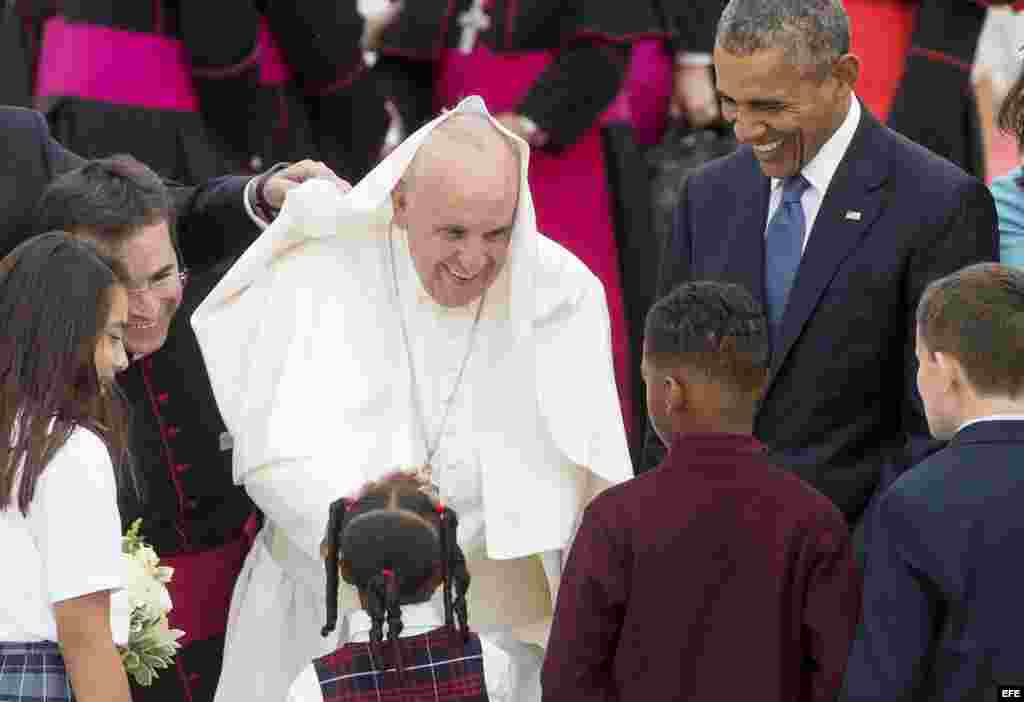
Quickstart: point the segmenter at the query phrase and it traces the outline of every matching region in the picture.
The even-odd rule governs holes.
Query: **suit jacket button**
[[[190,464],[177,464],[174,469],[179,473],[184,473],[190,468]]]
[[[156,399],[159,404],[165,404],[169,399],[169,393],[164,392],[157,395]]]

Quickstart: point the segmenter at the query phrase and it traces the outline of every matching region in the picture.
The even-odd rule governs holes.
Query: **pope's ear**
[[[392,191],[391,195],[394,218],[394,223],[404,230],[408,230],[407,221],[407,216],[408,200],[407,189],[404,181],[400,181]]]

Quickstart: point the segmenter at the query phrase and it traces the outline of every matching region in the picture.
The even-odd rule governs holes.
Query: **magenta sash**
[[[234,585],[254,540],[258,528],[256,517],[250,517],[240,536],[233,541],[207,550],[168,556],[161,555],[161,565],[174,568],[174,574],[167,586],[173,606],[168,616],[169,625],[185,632],[180,642],[184,647],[195,641],[202,641],[225,634]]]
[[[669,102],[673,88],[673,69],[671,57],[665,52],[662,40],[641,40],[633,45],[630,63],[624,88],[629,104],[629,110],[636,140],[640,145],[647,146],[658,143],[666,127]]]
[[[160,35],[67,21],[59,15],[45,20],[36,87],[37,98],[75,97],[110,104],[182,112],[198,112],[199,102],[193,84],[186,48],[181,40]],[[256,50],[260,84],[274,86],[289,82],[291,74],[265,21],[261,18]]]
[[[539,230],[577,255],[604,284],[611,319],[613,351],[620,399],[624,416],[632,417],[630,386],[631,366],[627,328],[625,320],[617,245],[613,228],[611,207],[600,128],[596,123],[574,144],[554,155],[534,148],[530,156],[529,179]],[[479,43],[470,56],[453,49],[446,51],[438,65],[435,80],[436,107],[452,106],[465,95],[481,95],[492,115],[514,110],[537,77],[552,61],[554,52],[495,53]]]

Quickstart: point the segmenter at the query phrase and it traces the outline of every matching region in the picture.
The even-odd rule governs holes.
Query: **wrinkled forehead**
[[[818,84],[817,78],[790,60],[782,49],[774,48],[760,50],[745,54],[735,54],[721,47],[716,47],[713,54],[716,73],[716,87],[719,94],[738,103],[759,101],[792,99],[798,97],[808,89]]]
[[[493,173],[518,180],[520,161],[519,150],[515,143],[484,115],[473,113],[453,114],[431,132],[415,155],[403,179],[408,183],[426,172],[443,174],[459,166],[477,171],[482,175]]]
[[[486,212],[488,220],[502,218],[501,226],[512,225],[518,208],[521,180],[520,161],[517,152],[499,136],[497,140],[482,144],[457,140],[439,139],[421,149],[403,181],[403,187],[410,200],[416,201],[417,211],[433,210],[446,211],[448,216],[476,218]]]

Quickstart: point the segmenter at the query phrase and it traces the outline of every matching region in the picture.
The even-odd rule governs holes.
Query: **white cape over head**
[[[282,460],[310,456],[324,440],[338,472],[352,475],[352,487],[392,466],[422,463],[422,448],[409,402],[391,403],[391,398],[410,397],[409,378],[385,260],[379,260],[391,216],[390,193],[430,131],[450,115],[463,111],[487,112],[482,100],[472,96],[416,132],[345,196],[325,181],[311,181],[291,192],[279,217],[228,272],[192,317],[221,413],[234,440],[235,482],[244,483],[248,471]],[[584,466],[609,482],[619,482],[632,474],[614,379],[604,289],[578,260],[538,233],[527,178],[528,145],[517,139],[521,153],[521,189],[509,259],[510,290],[507,322],[487,331],[502,336],[487,381],[490,411],[479,412],[474,425],[485,459],[485,503],[501,507],[501,515],[487,521],[487,545],[491,558],[507,558],[561,548],[570,535],[565,515],[577,511],[576,486],[555,476],[538,457],[549,432],[559,450],[575,465]],[[382,414],[384,435],[390,443],[407,430],[410,456],[388,456],[379,436],[364,436],[363,446],[354,445],[348,418],[375,412]],[[274,317],[275,299],[287,277],[311,293],[324,286],[336,288],[335,301],[306,297],[307,309],[286,310],[292,319]],[[287,348],[282,359],[282,334],[315,341],[317,348]],[[328,392],[337,377],[337,392]],[[336,255],[318,257],[328,249]]]
[[[309,486],[298,500],[310,514],[296,526],[276,524],[314,567],[301,569],[277,557],[288,578],[300,581],[323,607],[322,566],[315,562],[327,519],[328,503],[397,466],[422,465],[425,448],[412,399],[412,382],[397,311],[388,250],[388,233],[392,215],[390,193],[433,128],[460,111],[488,114],[482,100],[472,96],[414,133],[346,195],[324,180],[312,180],[290,191],[279,217],[239,259],[191,317],[220,410],[234,441],[234,480],[246,486],[273,523],[275,510],[257,497],[255,482],[281,465],[302,464],[303,472],[285,474]],[[628,479],[632,472],[614,376],[607,305],[602,284],[575,256],[537,231],[527,177],[529,146],[491,121],[517,144],[521,158],[520,193],[500,300],[480,325],[481,353],[474,352],[473,409],[471,432],[482,472],[486,549],[489,559],[512,559],[566,548],[583,507],[600,486]],[[217,699],[250,692],[228,681],[252,675],[254,660],[243,661],[231,651],[236,641],[255,634],[231,631],[247,613],[238,610],[244,571],[233,600],[224,670]],[[253,655],[278,633],[268,631],[250,644]],[[308,655],[309,644],[296,642],[300,657]],[[317,634],[316,612],[310,612],[314,640]],[[292,635],[298,625],[281,621]],[[282,641],[282,655],[294,655]]]

